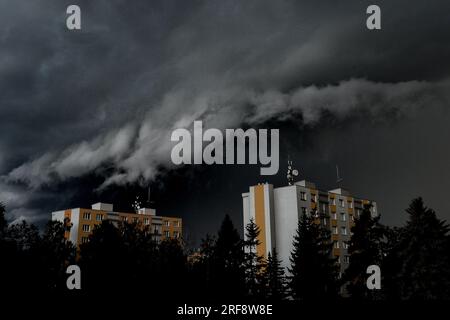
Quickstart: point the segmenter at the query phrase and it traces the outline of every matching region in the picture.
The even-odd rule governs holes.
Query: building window
[[[167,231],[164,231],[165,238],[166,236],[167,238],[170,237],[170,232],[166,230]]]
[[[334,247],[335,249],[339,249],[339,241],[334,241]]]
[[[304,192],[300,192],[300,196],[301,200],[306,201],[307,199],[306,193]]]
[[[175,221],[175,223],[174,221],[175,227],[180,227],[180,221]]]
[[[82,245],[83,244],[88,242],[89,238],[88,240],[88,237],[82,237],[81,240]]]
[[[83,215],[83,219],[86,220],[91,220],[91,213],[89,212],[85,212]]]
[[[170,221],[169,220],[165,220],[164,223],[165,226],[168,227],[170,226]]]
[[[356,209],[356,216],[359,217],[361,212],[361,209],[357,208],[359,209]]]
[[[333,220],[337,220],[337,213],[332,213],[332,218]]]
[[[344,256],[344,263],[348,264],[350,261],[349,262],[350,258],[349,256]]]
[[[346,221],[346,214],[345,213],[341,213],[341,221]]]
[[[311,197],[311,202],[315,203],[316,201],[317,203],[317,195],[316,194],[312,194]]]
[[[344,249],[348,249],[349,247],[349,246],[348,242],[343,242],[343,245]]]
[[[144,218],[144,223],[145,225],[149,225],[149,218]]]
[[[343,199],[339,199],[339,206],[343,208],[345,207],[344,202],[344,200]]]
[[[306,214],[307,210],[305,207],[301,207],[302,214]]]
[[[137,223],[138,222],[138,218],[136,217],[133,218],[133,223]]]
[[[101,214],[96,214],[96,221],[102,221],[103,219],[103,215]]]
[[[90,232],[90,225],[84,224],[83,227],[82,226],[84,232]]]
[[[324,214],[326,212],[327,204],[322,202],[320,204],[321,210]]]
[[[179,232],[178,231],[174,231],[173,234],[174,238],[177,239],[179,238]]]
[[[349,201],[348,204],[349,208],[351,208],[352,210],[353,206],[353,202]]]
[[[326,226],[327,224],[327,219],[325,218],[323,218],[322,221],[323,226]]]
[[[336,199],[335,198],[331,198],[331,203],[332,205],[336,205]]]
[[[344,225],[342,228],[341,226],[341,234],[343,235],[347,235],[347,229]]]
[[[333,226],[333,234],[336,234],[337,236],[338,232],[338,228],[335,226]]]

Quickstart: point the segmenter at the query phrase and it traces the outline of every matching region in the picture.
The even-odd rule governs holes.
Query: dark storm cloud
[[[382,9],[382,31],[369,32],[365,27],[367,1],[348,1],[338,4],[332,1],[79,1],[82,11],[82,31],[70,32],[65,29],[65,8],[72,3],[61,1],[0,1],[0,171],[2,175],[0,195],[15,212],[14,217],[39,215],[39,209],[31,205],[36,198],[48,196],[48,186],[93,173],[102,174],[105,165],[112,169],[101,187],[154,178],[160,165],[169,166],[170,143],[169,134],[173,128],[190,125],[193,120],[202,118],[210,126],[221,128],[238,126],[242,124],[259,125],[274,118],[282,121],[300,113],[307,124],[319,129],[323,111],[332,112],[341,122],[359,113],[384,121],[394,115],[397,122],[416,117],[430,105],[447,109],[449,96],[449,63],[450,4],[446,1],[384,1],[376,2]],[[434,123],[424,122],[421,130],[426,131]],[[353,163],[351,157],[340,160]]]

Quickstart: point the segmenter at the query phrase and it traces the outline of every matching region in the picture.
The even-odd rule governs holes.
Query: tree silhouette
[[[379,217],[371,217],[371,209],[372,205],[365,205],[365,206],[359,217],[355,219],[355,224],[352,228],[352,236],[349,243],[348,253],[350,254],[350,263],[343,276],[343,281],[347,283],[346,289],[353,299],[364,300],[368,300],[379,299],[379,291],[372,290],[368,290],[366,283],[367,277],[367,267],[371,265],[376,265],[381,266],[382,261],[385,236],[385,228],[379,224]]]
[[[12,241],[8,241],[7,236],[7,222],[5,216],[6,209],[4,205],[0,201],[0,252],[1,256],[0,271],[0,287],[6,290],[11,290],[11,277],[12,273],[15,269],[13,262],[17,252],[14,244]]]
[[[384,299],[394,300],[398,300],[401,296],[399,282],[399,272],[401,264],[401,259],[399,253],[400,248],[399,246],[402,235],[402,228],[396,227],[385,227],[386,245],[385,243],[384,254],[381,265],[382,287],[382,293]]]
[[[95,227],[89,238],[89,242],[80,245],[80,258],[79,262],[82,272],[83,270],[82,283],[83,289],[89,291],[110,293],[126,288],[128,272],[126,265],[127,254],[124,247],[119,229],[114,226],[110,221],[103,221],[100,225]]]
[[[0,239],[3,239],[4,235],[4,234],[6,231],[7,226],[7,222],[5,216],[5,212],[6,210],[4,204],[0,202]]]
[[[291,274],[289,285],[292,296],[296,299],[301,301],[320,299],[335,299],[337,296],[337,265],[335,259],[331,258],[332,243],[331,244],[329,231],[324,228],[319,224],[315,223],[312,218],[303,214],[299,221],[296,235],[294,236],[293,247],[290,258],[291,266],[289,270]]]
[[[404,299],[420,300],[439,299],[450,299],[450,259],[449,254],[450,250],[449,243],[449,226],[443,221],[437,218],[434,210],[425,207],[422,198],[416,198],[411,203],[409,207],[406,211],[408,214],[408,220],[406,224],[403,228],[399,229],[398,242],[393,246],[386,259],[387,273],[386,281],[388,285],[396,288],[391,288],[389,292],[398,294],[397,298]]]
[[[272,252],[268,254],[267,264],[264,271],[264,275],[266,286],[266,294],[267,298],[271,301],[279,301],[285,299],[286,295],[286,285],[284,268],[281,266],[281,262],[278,257],[278,254],[275,248],[273,248]]]
[[[158,277],[154,278],[149,274],[157,274],[162,268],[158,267],[159,259],[158,246],[154,239],[149,226],[145,226],[137,223],[123,223],[118,226],[118,230],[120,238],[120,253],[123,258],[121,265],[126,274],[121,282],[123,287],[133,290],[146,290],[150,296],[157,296],[156,282],[163,280]],[[160,294],[166,287],[160,287]]]
[[[158,249],[158,268],[156,274],[158,274],[157,288],[160,294],[165,297],[170,296],[172,299],[181,301],[190,292],[186,290],[187,276],[186,257],[178,239],[166,239],[159,244]]]
[[[211,293],[214,290],[213,285],[212,276],[213,259],[215,247],[215,237],[208,234],[205,238],[202,239],[199,249],[191,253],[188,265],[189,269],[189,273],[190,287],[192,288],[191,295],[194,299],[203,300],[207,300],[211,299]]]
[[[39,291],[42,287],[42,282],[43,278],[40,272],[39,257],[39,247],[40,241],[39,232],[36,226],[29,224],[25,221],[22,221],[8,226],[4,238],[3,254],[7,257],[2,263],[2,275],[4,280],[3,287],[13,291],[17,290],[19,291],[26,287],[30,292]]]
[[[167,239],[158,244],[152,239],[152,235],[149,229],[135,223],[123,223],[117,227],[111,222],[107,220],[95,228],[87,243],[80,245],[80,264],[84,274],[86,291],[117,295],[122,292],[140,292],[145,291],[147,296],[157,302],[170,295],[173,299],[181,297],[186,287],[185,280],[187,276],[186,258],[179,239]]]
[[[64,237],[65,229],[63,223],[56,221],[49,221],[46,226],[44,233],[40,242],[38,251],[39,257],[40,278],[42,279],[42,286],[50,290],[55,289],[62,290],[66,290],[66,270],[68,265],[75,264],[76,253],[76,249],[74,245]]]
[[[244,255],[242,241],[229,216],[226,215],[219,230],[213,253],[211,267],[211,284],[210,288],[214,292],[211,292],[213,296],[222,301],[235,299],[246,296],[245,282]]]
[[[39,230],[35,225],[27,223],[24,219],[22,221],[12,225],[8,226],[7,237],[8,239],[14,241],[15,244],[18,250],[23,252],[30,251],[36,249],[39,243],[40,238],[39,237]]]
[[[263,292],[264,284],[260,283],[263,281],[262,275],[262,271],[264,266],[264,258],[257,253],[257,247],[261,243],[258,238],[260,233],[260,229],[255,223],[253,219],[250,219],[250,222],[246,226],[246,231],[244,243],[245,253],[244,252],[245,264],[246,283],[247,289],[247,293],[250,297],[257,298],[262,296]]]
[[[187,260],[184,245],[180,240],[168,239],[159,243],[154,240],[149,228],[138,224],[116,224],[107,220],[95,228],[87,243],[81,244],[78,250],[64,237],[64,225],[50,220],[41,236],[36,226],[24,221],[7,225],[4,206],[0,204],[0,286],[6,292],[32,292],[55,291],[67,293],[65,282],[67,275],[65,271],[69,264],[78,264],[82,271],[82,294],[97,293],[115,298],[120,294],[145,291],[145,296],[155,302],[170,299],[182,303],[189,300],[223,302],[233,300],[243,301],[247,300],[258,301],[262,300],[279,301],[285,298],[287,289],[295,300],[310,301],[317,299],[333,300],[338,296],[337,265],[331,254],[332,247],[329,231],[325,229],[311,217],[303,215],[299,221],[297,232],[294,238],[290,260],[289,277],[285,276],[275,248],[268,256],[267,262],[257,255],[259,229],[253,220],[246,227],[246,238],[242,241],[229,216],[225,216],[216,237],[207,236],[203,241],[200,248],[192,253]],[[449,225],[437,218],[435,212],[425,206],[422,199],[413,199],[407,211],[409,220],[402,228],[389,228],[382,226],[377,218],[372,218],[367,206],[355,223],[349,249],[351,255],[350,264],[344,276],[351,297],[359,300],[389,299],[427,300],[432,299],[450,299],[450,246]],[[366,267],[372,264],[380,264],[382,273],[382,291],[368,292],[365,283],[367,278]]]

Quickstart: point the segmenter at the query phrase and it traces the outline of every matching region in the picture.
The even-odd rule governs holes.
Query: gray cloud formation
[[[376,83],[365,80],[355,79],[320,88],[313,86],[298,89],[286,94],[273,90],[260,93],[243,88],[225,88],[215,91],[197,92],[194,96],[184,89],[170,92],[159,106],[151,110],[141,123],[130,123],[117,130],[71,146],[57,153],[47,153],[12,170],[6,180],[23,182],[32,187],[39,187],[43,184],[54,183],[54,179],[64,180],[85,175],[111,162],[116,169],[116,173],[105,181],[105,186],[111,183],[122,184],[135,182],[141,177],[152,179],[157,172],[157,166],[162,164],[170,167],[170,152],[171,148],[170,135],[173,129],[180,127],[190,127],[194,120],[203,119],[208,126],[222,129],[237,127],[243,123],[254,125],[260,124],[272,119],[288,119],[296,114],[302,114],[305,124],[313,124],[319,121],[323,112],[330,112],[338,118],[345,118],[363,111],[373,120],[394,114],[407,115],[430,105],[446,107],[450,100],[450,82],[431,83],[414,81],[395,83]],[[159,118],[161,113],[174,123],[168,123]]]
[[[81,32],[70,32],[65,29],[65,9],[69,3],[48,1],[0,1],[0,93],[0,191],[0,195],[19,216],[35,216],[38,209],[31,207],[32,197],[47,197],[46,186],[96,172],[101,175],[103,166],[112,167],[114,174],[105,178],[103,186],[128,183],[153,178],[159,165],[170,166],[170,132],[175,128],[190,125],[194,119],[203,119],[207,126],[222,128],[239,126],[243,123],[259,125],[270,119],[284,119],[301,114],[306,123],[317,127],[325,110],[343,121],[362,112],[373,121],[406,118],[432,105],[444,109],[448,108],[449,92],[449,20],[450,4],[446,1],[433,1],[434,5],[420,1],[377,1],[382,8],[383,31],[369,32],[365,27],[365,9],[369,1],[350,1],[337,5],[332,1],[132,1],[79,1],[83,16]],[[21,193],[21,200],[15,200],[11,190]]]

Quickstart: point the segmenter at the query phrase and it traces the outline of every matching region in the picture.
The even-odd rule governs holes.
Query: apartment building
[[[337,258],[341,273],[346,269],[349,263],[348,245],[351,235],[351,228],[354,224],[354,219],[358,217],[365,205],[371,203],[372,216],[378,215],[376,202],[352,196],[348,190],[340,188],[327,191],[319,190],[314,183],[303,180],[287,186],[274,188],[271,184],[260,184],[250,187],[248,192],[242,194],[243,206],[243,216],[244,228],[252,217],[260,229],[259,239],[261,243],[257,249],[257,253],[265,257],[275,247],[286,270],[289,265],[289,259],[292,249],[293,239],[297,229],[299,219],[303,213],[314,216],[317,222],[330,230],[333,243],[332,255]]]
[[[158,242],[168,238],[180,238],[182,234],[182,219],[175,217],[156,216],[156,209],[148,208],[142,208],[135,212],[117,212],[113,210],[113,205],[106,203],[97,203],[92,205],[90,209],[86,208],[76,208],[63,210],[52,212],[52,220],[62,221],[68,227],[65,235],[73,244],[77,245],[87,242],[96,225],[100,224],[105,220],[111,221],[117,225],[124,222],[131,223],[136,223],[145,226],[149,226],[151,232],[154,240]]]

